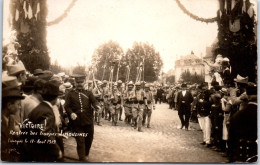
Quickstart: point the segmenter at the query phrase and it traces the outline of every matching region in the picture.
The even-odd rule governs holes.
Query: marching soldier
[[[112,118],[112,126],[116,126],[117,124],[117,122],[119,117],[120,109],[122,109],[123,105],[123,101],[121,97],[121,93],[118,89],[117,87],[117,83],[114,83],[112,91],[111,100],[110,111]]]
[[[98,86],[93,89],[93,94],[101,107],[102,108],[98,111],[93,112],[95,113],[95,122],[98,124],[96,125],[102,126],[100,122],[102,115],[104,107],[102,106],[104,105],[103,100],[102,90],[101,85],[102,87],[102,82],[100,81],[98,81],[97,85]]]
[[[125,121],[126,123],[131,124],[132,116],[132,106],[133,102],[132,97],[133,99],[135,94],[133,90],[134,85],[132,81],[131,80],[128,84],[126,91],[124,93],[124,102],[125,100],[124,104],[125,116]]]
[[[76,89],[71,90],[66,98],[65,104],[65,108],[71,120],[70,119],[72,126],[72,131],[76,133],[84,133],[88,135],[86,136],[77,136],[75,137],[77,144],[77,151],[79,158],[80,161],[88,161],[89,152],[92,144],[94,132],[94,127],[93,120],[94,122],[93,108],[90,107],[92,106],[96,109],[94,110],[99,110],[100,108],[92,92],[88,90],[88,91],[83,89],[83,86],[85,77],[81,75],[74,75],[76,84]]]
[[[118,87],[118,89],[121,94],[123,93],[124,89],[123,85],[121,80],[119,80],[117,81]],[[119,119],[121,122],[122,120],[122,114],[123,108],[120,108]]]
[[[134,128],[138,128],[138,131],[141,132],[142,132],[142,125],[143,115],[143,111],[145,106],[144,101],[144,92],[141,88],[141,83],[139,82],[138,81],[135,85],[136,89],[135,92],[135,96],[132,110],[133,116],[133,121],[132,126],[134,126]]]
[[[145,100],[145,107],[143,115],[143,121],[142,123],[144,127],[146,120],[146,116],[147,118],[147,128],[152,128],[150,127],[150,123],[152,112],[152,110],[155,110],[155,104],[152,92],[150,90],[150,86],[147,84],[145,84],[145,90],[144,94],[145,98],[144,96]]]
[[[109,110],[110,103],[109,98],[109,90],[107,86],[107,81],[105,80],[103,80],[102,89],[103,100],[104,106],[103,104],[104,108],[104,116],[105,120],[108,120],[108,115],[110,119],[111,118]]]

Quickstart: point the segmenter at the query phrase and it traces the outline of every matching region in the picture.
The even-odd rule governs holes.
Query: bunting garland
[[[65,11],[64,12],[64,13],[55,19],[49,22],[47,22],[47,26],[51,26],[52,25],[57,24],[63,20],[65,17],[66,19],[66,17],[72,8],[75,4],[77,0],[72,0],[72,1]]]
[[[217,17],[211,18],[203,18],[193,14],[184,7],[185,6],[181,4],[180,0],[176,0],[176,2],[182,11],[189,16],[194,19],[198,21],[204,22],[207,23],[212,23],[216,21],[217,21]]]

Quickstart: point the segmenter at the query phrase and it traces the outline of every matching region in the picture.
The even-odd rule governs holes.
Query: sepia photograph
[[[8,162],[93,163],[214,163],[258,163],[257,88],[257,21],[257,0],[2,0],[2,45],[1,130],[1,163]]]

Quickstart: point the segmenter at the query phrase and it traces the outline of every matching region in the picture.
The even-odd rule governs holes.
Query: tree
[[[54,60],[56,61],[52,64],[50,66],[49,70],[53,72],[55,74],[62,72],[64,72],[65,69],[63,68],[59,65],[57,60]]]
[[[86,67],[83,65],[77,64],[77,66],[73,68],[72,73],[73,74],[86,75]]]
[[[142,65],[144,59],[144,75],[141,79],[142,81],[144,77],[144,81],[148,82],[152,82],[158,79],[159,74],[162,67],[163,63],[161,59],[160,54],[159,52],[156,52],[155,48],[151,45],[147,43],[142,43],[134,42],[132,48],[127,50],[126,55],[122,58],[124,58],[125,65],[130,67],[130,73],[129,80],[136,81],[137,69],[141,62]]]
[[[173,84],[175,81],[175,76],[173,75],[169,75],[171,76],[167,76],[166,79],[167,84],[170,83],[168,84]]]
[[[17,33],[17,42],[21,45],[18,49],[18,55],[23,62],[25,66],[25,68],[31,72],[38,68],[44,69],[49,69],[50,63],[50,59],[47,48],[46,43],[46,21],[47,11],[46,0],[11,0],[10,6],[12,30],[15,30]]]
[[[196,74],[198,73],[193,74],[192,75],[188,69],[187,71],[186,71],[181,74],[181,78],[183,82],[189,83],[192,84],[196,83],[199,84],[205,81],[204,78],[205,80],[204,76],[200,75]]]
[[[119,65],[120,59],[124,56],[123,51],[123,50],[118,43],[110,40],[110,41],[101,45],[95,50],[93,55],[92,56],[92,65],[96,68],[100,68],[95,71],[95,78],[101,80],[109,80],[110,72],[111,67],[114,66],[113,78],[115,81],[117,70]],[[119,76],[119,80],[123,78],[123,73],[122,70]]]

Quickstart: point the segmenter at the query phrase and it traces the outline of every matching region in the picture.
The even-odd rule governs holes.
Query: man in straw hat
[[[247,104],[248,100],[246,92],[246,88],[248,84],[248,77],[243,77],[239,75],[236,75],[238,76],[234,79],[236,86],[235,92],[236,91],[232,96],[231,94],[231,99],[234,106],[236,105],[238,106],[238,110],[240,110],[244,108]]]
[[[27,80],[26,74],[26,70],[23,63],[20,60],[18,63],[14,64],[8,64],[7,67],[8,74],[9,76],[13,76],[17,77],[18,82],[22,82],[20,83],[25,84],[26,78]]]
[[[8,140],[11,140],[15,137],[10,135],[10,131],[17,131],[16,128],[12,127],[14,126],[12,119],[13,120],[12,116],[16,114],[21,108],[21,100],[25,98],[22,95],[20,89],[16,87],[8,87],[4,86],[2,90],[2,112],[1,133],[1,160],[4,161],[11,161],[15,162],[20,160],[20,156],[17,154],[17,150],[18,146],[17,145],[8,143]]]

